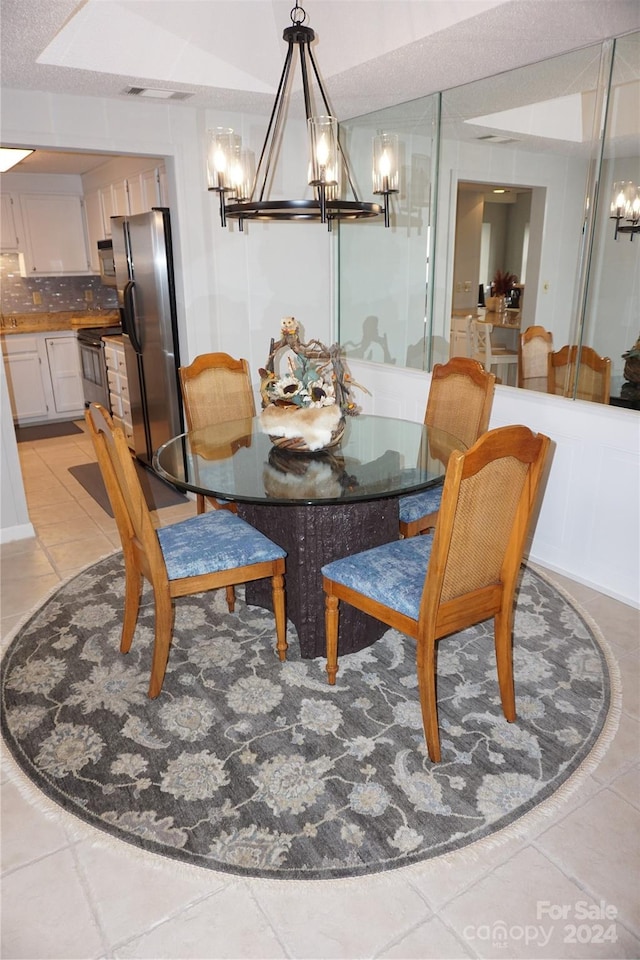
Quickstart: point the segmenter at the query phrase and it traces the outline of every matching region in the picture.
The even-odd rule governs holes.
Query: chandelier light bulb
[[[379,163],[379,172],[382,177],[388,178],[390,174],[391,168],[391,163],[389,155],[387,149],[385,148],[380,158]]]
[[[329,151],[326,134],[323,133],[319,141],[317,148],[317,160],[318,164],[321,168],[326,167],[329,155]]]

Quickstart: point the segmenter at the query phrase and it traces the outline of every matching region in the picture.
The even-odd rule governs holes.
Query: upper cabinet
[[[111,217],[132,215],[148,211],[154,207],[167,205],[164,187],[164,166],[155,165],[150,168],[133,171],[95,185],[95,174],[90,182],[86,177],[85,190],[85,199],[87,210],[87,223],[92,264],[97,268],[97,242],[111,237]]]
[[[79,196],[65,195],[23,194],[20,198],[20,208],[24,230],[24,244],[19,248],[24,258],[23,276],[60,275],[78,275],[92,272],[88,254],[83,199]]]
[[[159,157],[111,157],[87,175],[77,176],[4,173],[2,180],[0,231],[0,250],[19,254],[21,274],[26,277],[99,274],[97,242],[111,237],[111,217],[138,214],[159,206],[167,206],[165,165]]]
[[[2,213],[1,222],[1,248],[3,252],[17,253],[20,273],[24,277],[82,275],[93,272],[89,260],[82,182],[77,175],[15,174],[11,171],[3,174],[1,188]]]
[[[1,196],[0,241],[0,250],[3,252],[13,252],[20,251],[21,247],[21,238],[23,234],[20,216],[19,203],[19,198],[4,192]]]

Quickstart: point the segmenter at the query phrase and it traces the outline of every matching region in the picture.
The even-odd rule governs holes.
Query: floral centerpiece
[[[260,368],[262,402],[261,425],[274,444],[292,451],[306,453],[331,448],[340,442],[345,429],[344,416],[357,414],[359,410],[352,397],[353,388],[358,385],[353,382],[345,366],[338,343],[328,347],[316,339],[306,343],[300,340],[297,321],[291,316],[281,321],[281,337],[276,343],[272,338],[269,356],[265,368]],[[275,370],[277,356],[287,348],[286,371],[280,375]]]

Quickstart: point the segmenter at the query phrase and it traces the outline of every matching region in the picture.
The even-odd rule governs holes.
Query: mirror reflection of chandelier
[[[619,233],[628,233],[631,241],[636,233],[640,232],[640,189],[631,181],[618,181],[614,183],[610,210],[611,216],[616,222],[614,238],[617,239]]]
[[[244,220],[274,221],[287,220],[319,221],[331,227],[333,220],[354,220],[384,215],[385,227],[389,226],[389,197],[399,190],[397,134],[380,133],[373,140],[373,194],[384,197],[384,205],[359,200],[339,136],[337,120],[332,116],[311,48],[315,35],[312,29],[304,25],[307,15],[297,0],[290,16],[293,25],[284,29],[283,38],[288,44],[285,61],[261,154],[254,175],[251,154],[243,149],[241,138],[230,128],[219,127],[209,132],[207,163],[208,189],[219,194],[221,224],[226,227],[228,219],[237,219],[242,231]],[[307,183],[313,188],[314,199],[284,200],[269,200],[269,186],[273,179],[272,169],[280,153],[294,53],[298,47],[309,144]],[[313,99],[308,66],[312,68],[323,110],[317,116],[313,112]],[[341,197],[343,179],[348,186],[354,199],[348,200]]]

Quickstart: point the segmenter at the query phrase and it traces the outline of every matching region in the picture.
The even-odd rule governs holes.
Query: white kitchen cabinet
[[[0,249],[4,252],[19,252],[21,249],[21,239],[23,235],[19,204],[19,197],[4,192],[1,197],[0,242]]]
[[[98,242],[106,238],[101,196],[99,190],[94,190],[84,194],[85,211],[87,226],[89,256],[92,271],[99,273],[100,267],[98,256],[98,250],[97,246]]]
[[[161,205],[159,168],[155,167],[128,179],[129,208],[132,215],[149,211],[153,208]]]
[[[3,356],[14,422],[20,424],[59,419],[74,419],[83,416],[84,405],[77,339],[67,331],[49,333],[9,335],[2,337]]]
[[[103,184],[96,184],[92,181],[90,189],[85,189],[86,214],[92,263],[98,240],[111,238],[111,217],[131,215],[146,212],[157,206],[167,206],[166,172],[164,165],[156,165],[140,172],[134,171]]]
[[[24,253],[24,276],[53,275],[78,275],[90,273],[91,269],[88,255],[83,200],[81,196],[57,194],[21,194],[20,207],[25,234]]]
[[[130,448],[134,449],[133,429],[124,348],[121,336],[103,337],[105,348],[105,353],[112,417],[115,423],[122,428]]]
[[[17,335],[9,337],[4,337],[2,342],[3,358],[11,405],[14,420],[19,423],[35,420],[47,420],[49,415],[46,386],[43,377],[48,371],[43,371],[41,353],[39,349],[39,339],[37,335]]]
[[[84,400],[79,355],[77,338],[73,335],[67,336],[45,337],[45,344],[51,381],[55,412],[59,414],[67,413],[76,414],[82,414],[84,407]]]

